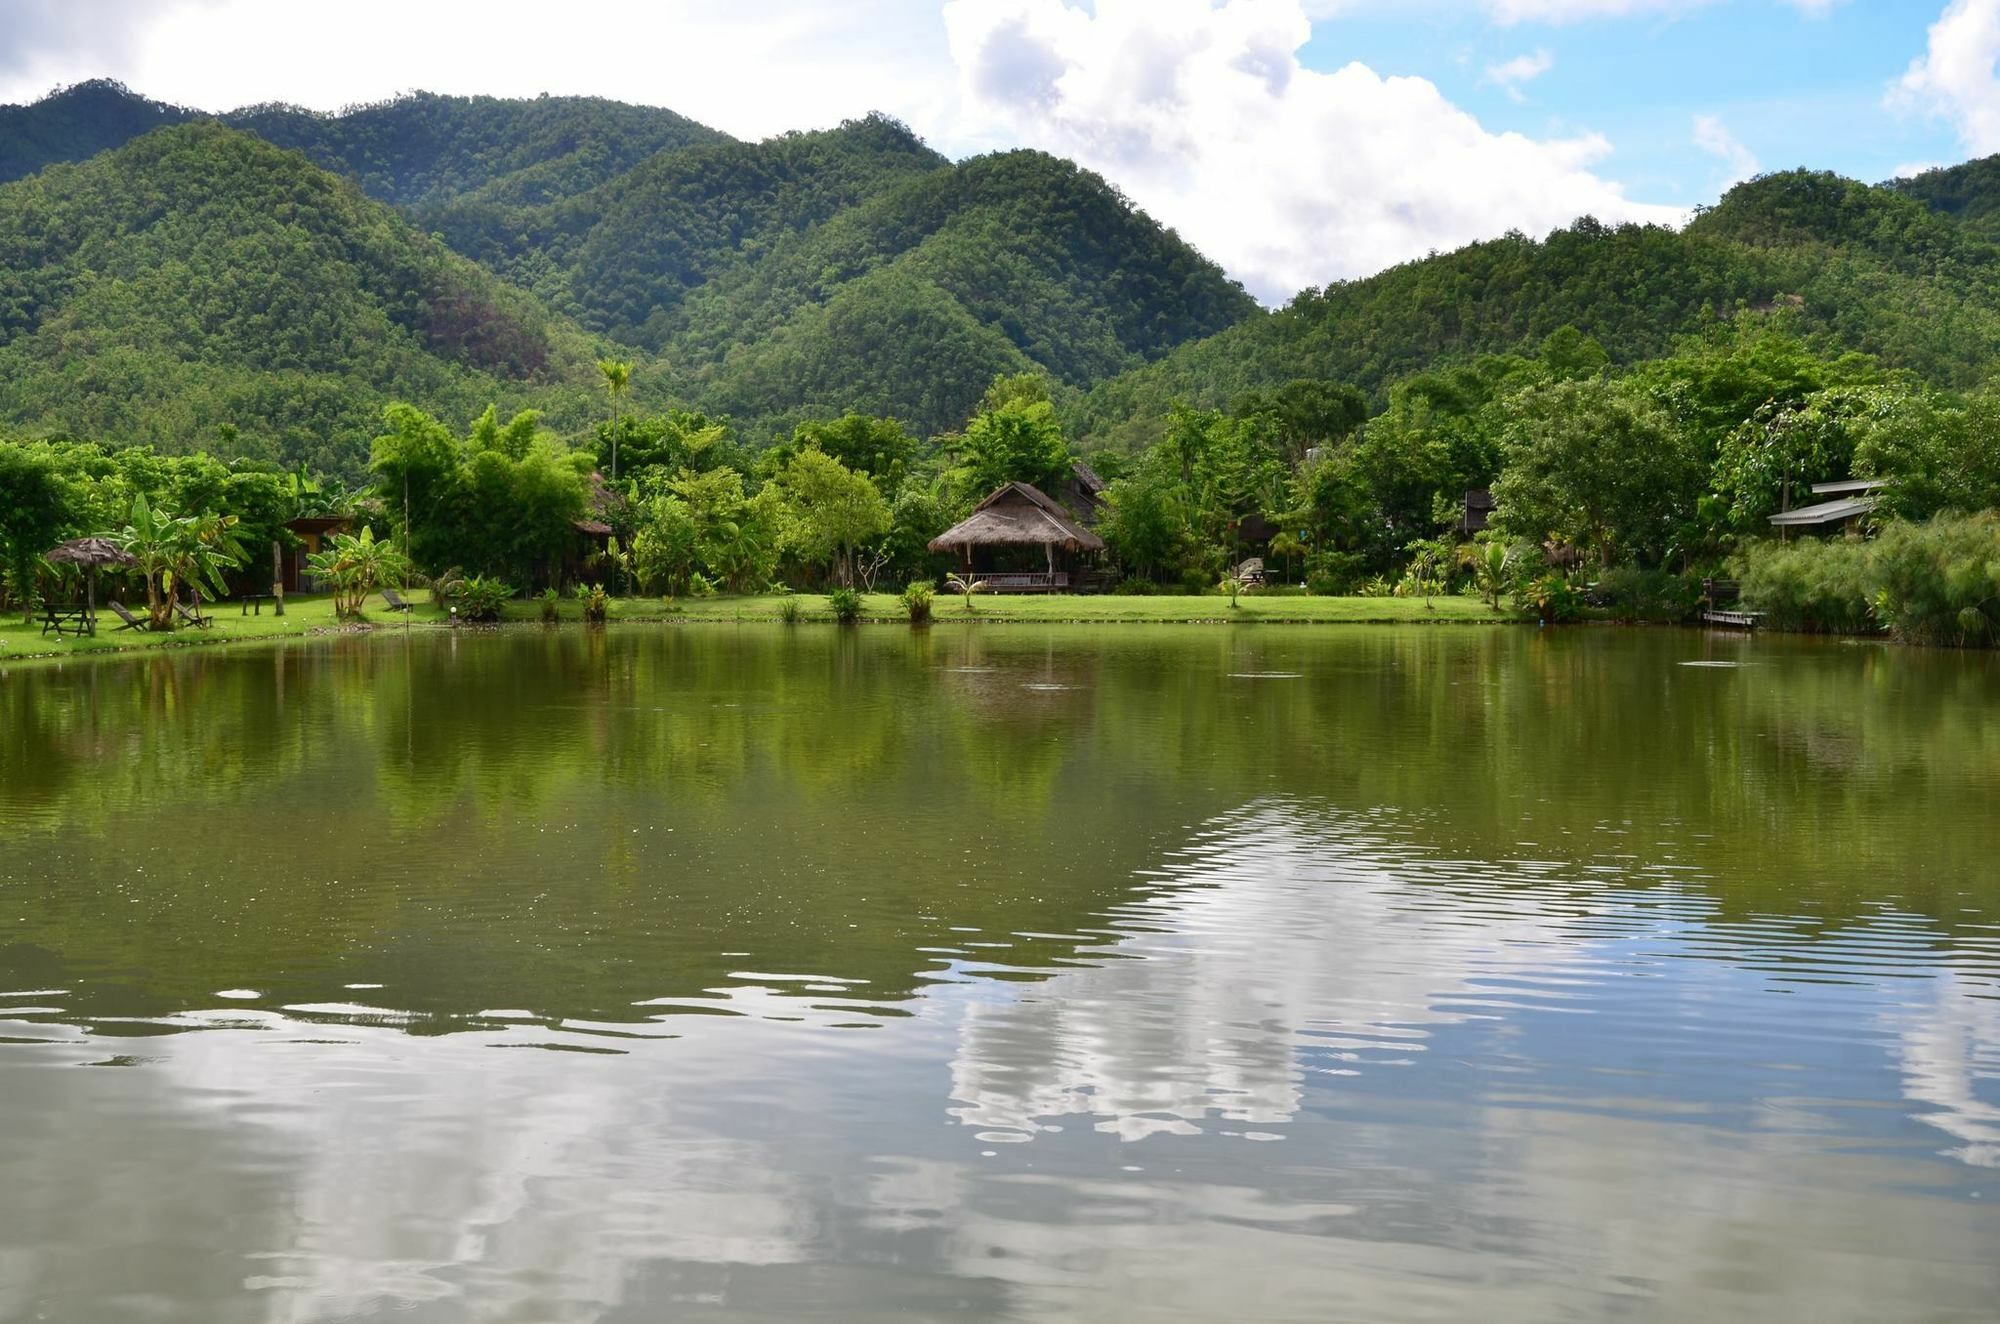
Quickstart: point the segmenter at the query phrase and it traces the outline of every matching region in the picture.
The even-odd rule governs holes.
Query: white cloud
[[[2000,151],[2000,80],[1995,77],[1995,62],[2000,59],[2000,0],[1953,0],[1929,30],[1926,53],[1913,62],[1887,98],[1893,107],[1941,116],[1952,121],[1965,148],[1980,155]]]
[[[1100,0],[1093,13],[1059,0],[952,0],[944,13],[968,109],[986,118],[997,137],[1072,157],[1112,179],[1153,215],[1170,223],[1267,301],[1517,227],[1539,233],[1589,213],[1606,220],[1679,221],[1679,209],[1638,203],[1593,170],[1612,150],[1599,134],[1549,139],[1489,131],[1422,78],[1385,77],[1356,62],[1327,74],[1302,67],[1295,54],[1310,34],[1307,15],[1291,0],[1232,0],[1215,7],[1200,0]]]
[[[1499,87],[1510,97],[1517,101],[1523,100],[1522,86],[1539,77],[1553,67],[1554,61],[1552,54],[1544,48],[1529,54],[1521,55],[1506,61],[1486,66],[1484,81]]]
[[[1728,166],[1728,174],[1723,185],[1725,189],[1753,177],[1760,167],[1756,157],[1715,115],[1696,116],[1694,123],[1694,142],[1702,150],[1720,158]]]
[[[30,100],[54,84],[110,74],[157,98],[217,110],[274,99],[328,110],[413,89],[508,96],[584,94],[668,107],[744,138],[826,125],[883,108],[918,123],[944,114],[953,83],[934,0],[856,0],[837,8],[810,0],[769,0],[729,8],[694,0],[605,0],[584,16],[531,0],[346,0],[340,4],[267,3],[263,0],[179,0],[119,14],[118,21],[84,24],[55,18],[86,7],[75,1],[0,1],[0,100]]]
[[[1891,177],[1895,179],[1910,179],[1936,169],[1943,168],[1947,163],[1939,161],[1918,161],[1898,164],[1891,172]]]
[[[1387,76],[1358,63],[1326,73],[1302,67],[1297,54],[1331,0],[1105,0],[1093,10],[1078,0],[959,0],[941,7],[936,0],[860,0],[835,8],[813,0],[772,0],[727,10],[698,0],[603,0],[586,23],[552,13],[540,0],[351,0],[340,6],[240,0],[174,0],[121,11],[122,24],[78,25],[65,2],[0,0],[0,100],[31,99],[52,84],[111,74],[150,96],[216,110],[274,99],[328,109],[415,89],[510,96],[588,94],[668,107],[748,139],[886,109],[950,154],[1029,145],[1071,157],[1103,174],[1268,300],[1516,227],[1539,233],[1588,212],[1605,219],[1679,220],[1677,209],[1639,204],[1598,173],[1612,149],[1595,133],[1548,138],[1490,131],[1423,78]],[[1481,12],[1576,17],[1637,7],[1666,12],[1656,0],[1450,0]],[[1538,51],[1495,68],[1513,88],[1547,65]]]
[[[1485,7],[1495,20],[1504,24],[1528,22],[1565,23],[1604,18],[1626,17],[1653,14],[1673,15],[1703,7],[1714,0],[1485,0]]]

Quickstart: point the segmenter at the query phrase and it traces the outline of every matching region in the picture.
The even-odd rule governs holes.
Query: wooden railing
[[[977,575],[989,592],[1043,592],[1067,590],[1071,578],[1067,572],[992,572]]]

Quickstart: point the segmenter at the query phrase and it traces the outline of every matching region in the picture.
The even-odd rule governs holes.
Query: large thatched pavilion
[[[965,573],[982,579],[991,592],[1061,592],[1075,585],[1083,560],[1103,551],[1106,544],[1058,503],[1030,484],[1011,481],[985,498],[967,518],[928,543],[930,551],[957,555]]]

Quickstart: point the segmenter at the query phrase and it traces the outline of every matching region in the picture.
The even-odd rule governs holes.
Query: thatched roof
[[[110,539],[99,537],[85,537],[70,540],[60,544],[46,554],[45,559],[52,564],[71,564],[88,567],[113,565],[128,566],[135,564],[135,558]]]
[[[1031,485],[1014,481],[996,490],[981,502],[967,519],[947,530],[927,544],[932,552],[963,551],[973,547],[1008,545],[1059,546],[1071,552],[1100,551],[1106,546],[1100,538],[1076,522],[1059,504]]]

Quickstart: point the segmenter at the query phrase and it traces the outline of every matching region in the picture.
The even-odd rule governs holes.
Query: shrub
[[[714,582],[697,570],[689,575],[689,595],[695,597],[705,597],[714,596],[718,590]]]
[[[1364,581],[1363,557],[1355,553],[1330,551],[1317,554],[1307,560],[1305,581],[1308,592],[1324,596],[1342,596],[1355,593]]]
[[[546,624],[554,624],[558,622],[560,614],[559,610],[560,594],[552,587],[544,590],[539,599],[541,621]]]
[[[929,582],[917,581],[907,585],[900,598],[912,625],[925,625],[931,622],[935,590]]]
[[[1200,568],[1188,568],[1182,572],[1179,583],[1180,592],[1184,595],[1201,596],[1215,591],[1216,581],[1208,571]]]
[[[1776,629],[1809,632],[1852,633],[1871,630],[1869,562],[1870,549],[1864,544],[1843,541],[1823,542],[1803,540],[1795,543],[1758,542],[1747,546],[1735,562],[1745,607],[1763,614],[1766,623]]]
[[[583,606],[583,619],[590,624],[604,624],[608,613],[608,596],[602,584],[594,584],[587,586],[578,585],[577,594]]]
[[[1159,587],[1150,580],[1135,576],[1126,578],[1118,582],[1111,591],[1114,595],[1127,596],[1152,596],[1159,592]]]
[[[833,590],[828,596],[828,603],[837,622],[844,625],[856,624],[861,615],[863,604],[860,594],[851,588],[841,587]]]
[[[456,597],[466,578],[461,567],[453,566],[427,577],[423,581],[431,594],[432,605],[440,610],[446,609]]]
[[[1702,592],[1699,581],[1664,569],[1644,570],[1631,566],[1608,569],[1599,577],[1596,597],[1615,619],[1628,622],[1638,621],[1668,623],[1684,621],[1693,615]]]
[[[1581,617],[1583,603],[1567,578],[1558,573],[1550,572],[1524,582],[1513,591],[1517,607],[1534,612],[1541,623],[1546,625],[1573,622]]]
[[[1974,516],[1939,516],[1924,524],[1893,522],[1884,525],[1876,541],[1869,545],[1871,604],[1875,617],[1898,637],[1916,643],[1956,647],[1991,646],[2000,641],[2000,517],[1988,513]]]
[[[461,619],[477,622],[490,622],[499,620],[505,602],[513,596],[514,589],[496,578],[475,576],[464,580],[458,588],[456,605]]]
[[[788,594],[778,602],[777,613],[779,620],[788,625],[798,624],[803,616],[803,605],[796,597]]]

